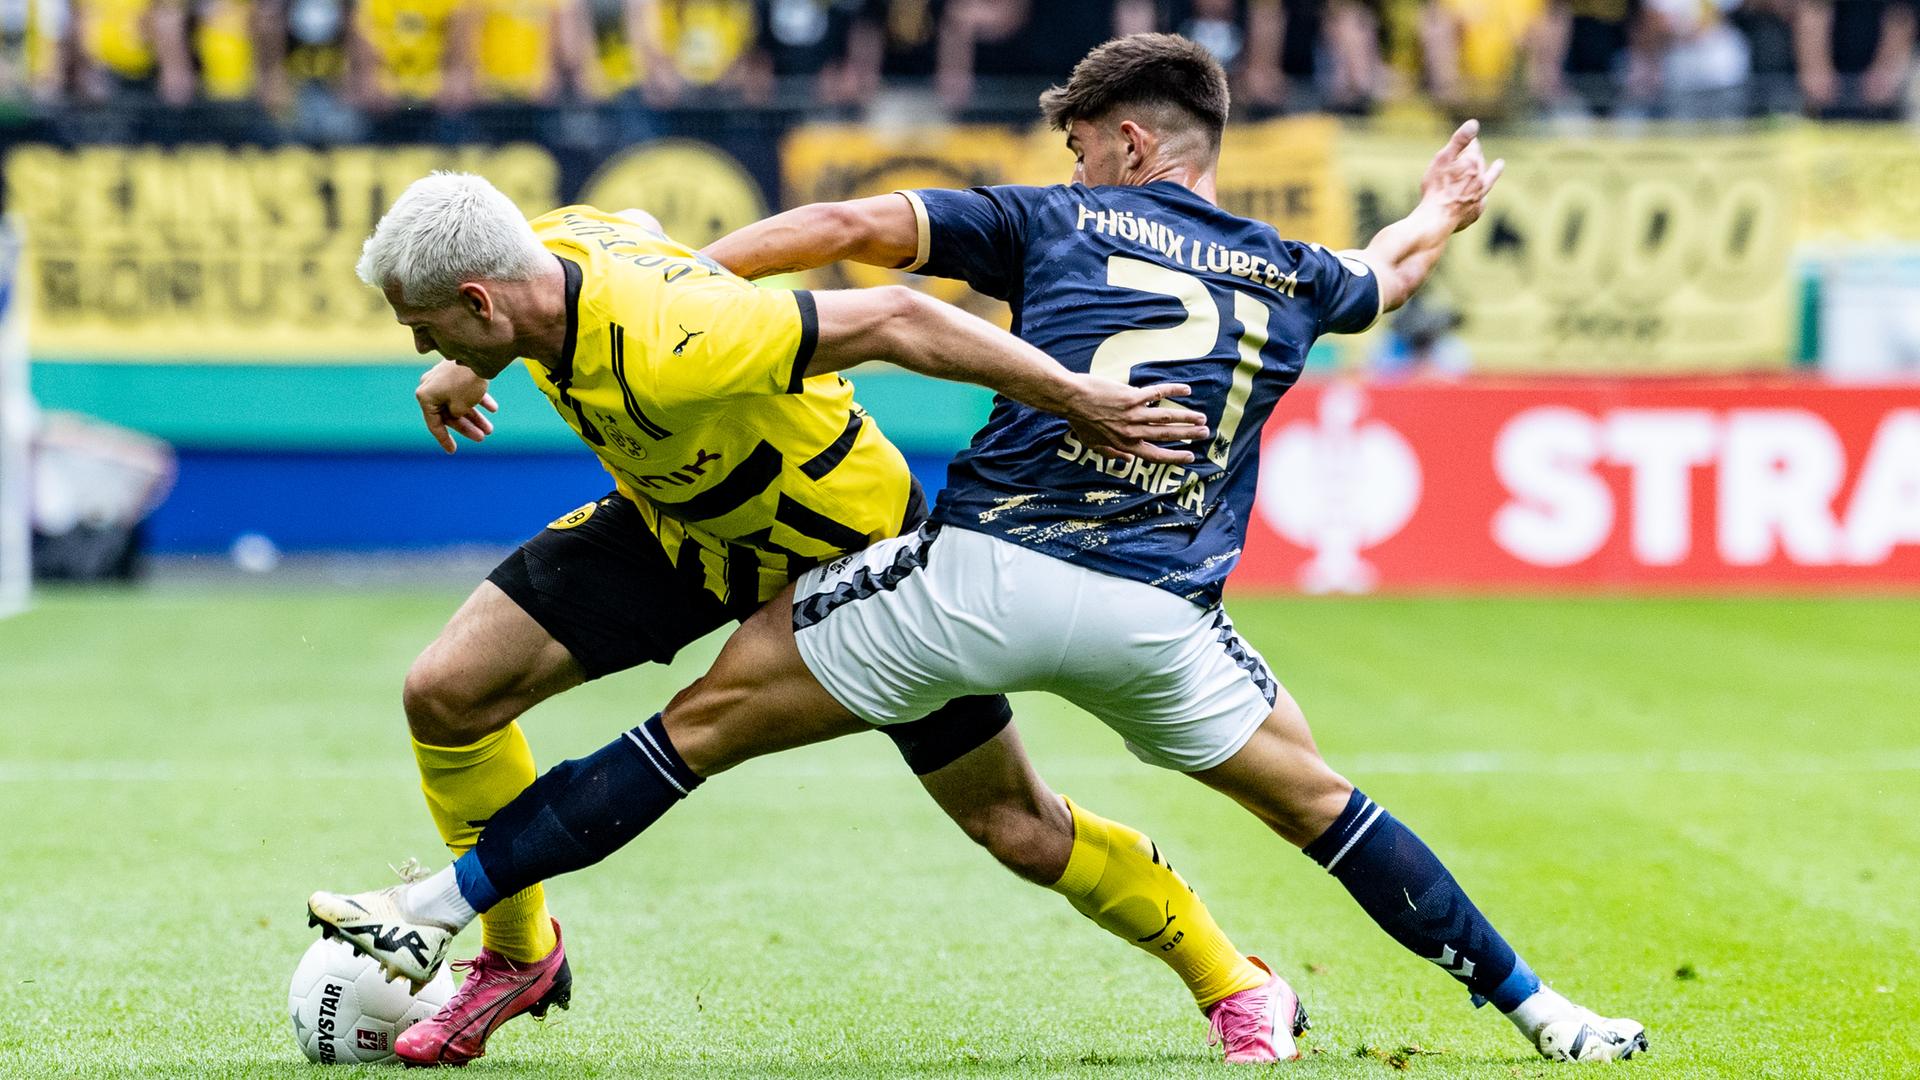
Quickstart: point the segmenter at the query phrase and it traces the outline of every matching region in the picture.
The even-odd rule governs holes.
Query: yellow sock
[[[1236,949],[1189,886],[1159,856],[1149,838],[1122,824],[1103,819],[1068,801],[1074,828],[1074,841],[1066,872],[1051,888],[1065,896],[1076,909],[1107,931],[1162,959],[1181,978],[1203,1009],[1241,990],[1261,985],[1270,977]]]
[[[536,772],[530,746],[517,722],[470,745],[459,747],[434,747],[414,741],[413,745],[429,810],[446,844],[457,857],[473,846],[485,821],[535,781]],[[515,962],[530,963],[550,955],[557,942],[540,884],[503,899],[481,917],[484,947]]]

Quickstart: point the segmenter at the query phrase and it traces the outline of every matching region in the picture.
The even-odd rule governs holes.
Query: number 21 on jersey
[[[1183,304],[1187,316],[1175,326],[1125,330],[1110,336],[1098,346],[1090,362],[1090,374],[1122,382],[1130,382],[1133,368],[1144,363],[1202,359],[1213,352],[1219,337],[1221,313],[1209,287],[1196,275],[1116,253],[1107,260],[1107,282],[1112,286],[1170,297]],[[1236,288],[1227,290],[1233,295],[1233,317],[1243,326],[1237,342],[1239,356],[1207,457],[1223,468],[1242,421],[1255,378],[1262,367],[1261,351],[1269,340],[1270,309],[1257,298]]]

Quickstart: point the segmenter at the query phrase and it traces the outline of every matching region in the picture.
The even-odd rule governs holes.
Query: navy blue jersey
[[[952,464],[933,517],[944,524],[984,532],[1095,570],[1155,585],[1202,604],[1213,603],[1241,550],[1256,486],[1260,430],[1281,394],[1297,379],[1311,345],[1322,333],[1364,330],[1380,313],[1378,283],[1363,265],[1314,245],[1281,239],[1270,225],[1234,216],[1172,181],[1138,186],[1009,186],[905,192],[922,222],[915,272],[964,280],[978,291],[1011,303],[1014,332],[1069,368],[1139,385],[1178,381],[1192,386],[1192,397],[1174,400],[1206,415],[1212,435],[1189,466],[1109,461],[1084,447],[1063,419],[999,398],[989,420]]]

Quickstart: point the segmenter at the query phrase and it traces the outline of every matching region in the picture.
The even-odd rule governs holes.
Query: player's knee
[[[468,745],[500,729],[513,720],[515,716],[490,699],[491,695],[476,692],[429,656],[422,656],[408,672],[402,691],[403,707],[413,739],[428,745],[453,747]]]
[[[1324,760],[1314,743],[1303,715],[1292,699],[1283,693],[1243,754],[1237,754],[1227,767],[1232,774],[1223,787],[1278,834],[1295,846],[1304,846],[1320,836],[1341,814],[1353,786]]]
[[[1289,780],[1279,785],[1264,817],[1275,832],[1295,846],[1304,847],[1325,832],[1338,819],[1354,786],[1316,755],[1301,761],[1290,772]]]

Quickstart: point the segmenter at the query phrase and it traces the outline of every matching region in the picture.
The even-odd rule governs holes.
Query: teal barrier
[[[77,411],[148,433],[178,445],[211,449],[370,451],[433,449],[411,395],[423,366],[390,364],[292,365],[214,365],[42,362],[32,368],[33,391],[43,408]],[[991,409],[989,391],[888,369],[854,373],[857,396],[904,451],[950,451],[964,445]],[[523,372],[514,370],[496,380],[492,389],[501,406],[492,443],[507,452],[540,452],[578,448],[578,441]]]

